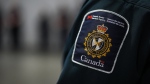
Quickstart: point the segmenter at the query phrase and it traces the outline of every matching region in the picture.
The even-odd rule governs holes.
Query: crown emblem
[[[103,25],[97,25],[97,31],[104,34],[108,29],[105,25],[104,27],[104,23]]]

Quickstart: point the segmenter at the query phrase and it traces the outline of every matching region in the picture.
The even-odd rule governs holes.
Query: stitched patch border
[[[84,17],[77,36],[76,38],[74,47],[72,55],[72,62],[73,62],[82,66],[88,67],[89,68],[99,71],[109,74],[113,72],[117,59],[119,54],[124,42],[129,31],[129,24],[127,20],[122,16],[114,12],[108,10],[98,9],[96,10],[94,10],[87,13]],[[120,18],[124,20],[127,27],[125,34],[120,45],[118,49],[115,57],[113,63],[113,67],[112,65],[111,70],[107,71],[103,69],[97,68],[83,63],[74,59],[75,58],[75,54],[78,40],[79,40],[79,36],[81,32],[83,25],[86,19],[87,18],[91,19],[92,17],[91,16],[87,16],[93,13],[97,13],[95,12],[101,12],[111,14]],[[100,42],[94,40],[91,42],[95,42],[92,44],[94,45],[97,46],[95,45],[100,45]],[[103,61],[99,60],[99,64],[102,68],[103,64]],[[87,45],[86,42],[85,40],[83,44],[86,46]],[[103,26],[103,24],[99,25],[104,27],[103,28],[105,27],[105,23]],[[86,55],[82,55],[82,59],[83,57],[86,58]],[[103,54],[100,56],[98,57],[104,56],[107,54]],[[114,45],[110,43],[110,46],[107,47],[110,47]],[[93,56],[95,55],[91,55],[93,58],[97,55]],[[84,48],[85,52],[87,48]],[[96,16],[94,19],[96,20]],[[108,39],[109,40],[110,40],[109,36]],[[87,36],[85,39],[88,38]],[[100,19],[103,20],[105,19]],[[124,25],[119,25],[122,26]],[[107,53],[110,51],[106,52]],[[107,25],[106,26],[107,28]],[[102,36],[101,37],[102,39]]]

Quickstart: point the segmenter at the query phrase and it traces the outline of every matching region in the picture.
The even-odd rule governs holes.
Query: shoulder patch
[[[74,49],[72,55],[72,60],[73,62],[86,67],[109,74],[112,73],[116,63],[117,59],[118,56],[129,30],[129,26],[128,22],[125,18],[118,14],[114,12],[106,10],[95,10],[88,12],[84,17],[80,28],[75,42]]]

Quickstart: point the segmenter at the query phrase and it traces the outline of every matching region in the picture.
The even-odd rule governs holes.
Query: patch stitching
[[[127,20],[122,16],[114,12],[108,10],[98,9],[99,10],[94,10],[89,12],[86,14],[85,15],[82,21],[82,23],[80,27],[79,31],[76,38],[74,47],[72,55],[72,61],[75,63],[89,68],[99,71],[109,74],[111,74],[113,71],[116,64],[117,59],[121,49],[123,45],[127,35],[129,31],[129,24]],[[101,69],[97,69],[97,68],[86,65],[76,61],[73,59],[74,57],[76,46],[80,33],[82,29],[82,27],[84,23],[84,21],[87,19],[85,19],[87,16],[88,15],[91,13],[95,13],[93,12],[105,12],[113,14],[121,18],[126,22],[127,26],[127,30],[121,44],[115,58],[112,69],[110,70],[112,71],[106,71]]]

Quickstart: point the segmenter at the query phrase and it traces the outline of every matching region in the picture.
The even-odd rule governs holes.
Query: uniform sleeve
[[[150,55],[149,53],[149,57],[147,61],[148,61],[146,65],[145,70],[143,73],[141,80],[141,84],[150,84]]]
[[[149,51],[148,58],[144,61],[146,61],[146,65],[145,65],[143,73],[141,77],[141,80],[139,84],[150,84],[150,45],[149,46]],[[150,40],[149,39],[149,44],[150,44]]]
[[[145,72],[143,75],[142,80],[141,78],[141,83],[139,84],[150,84],[150,66]]]

